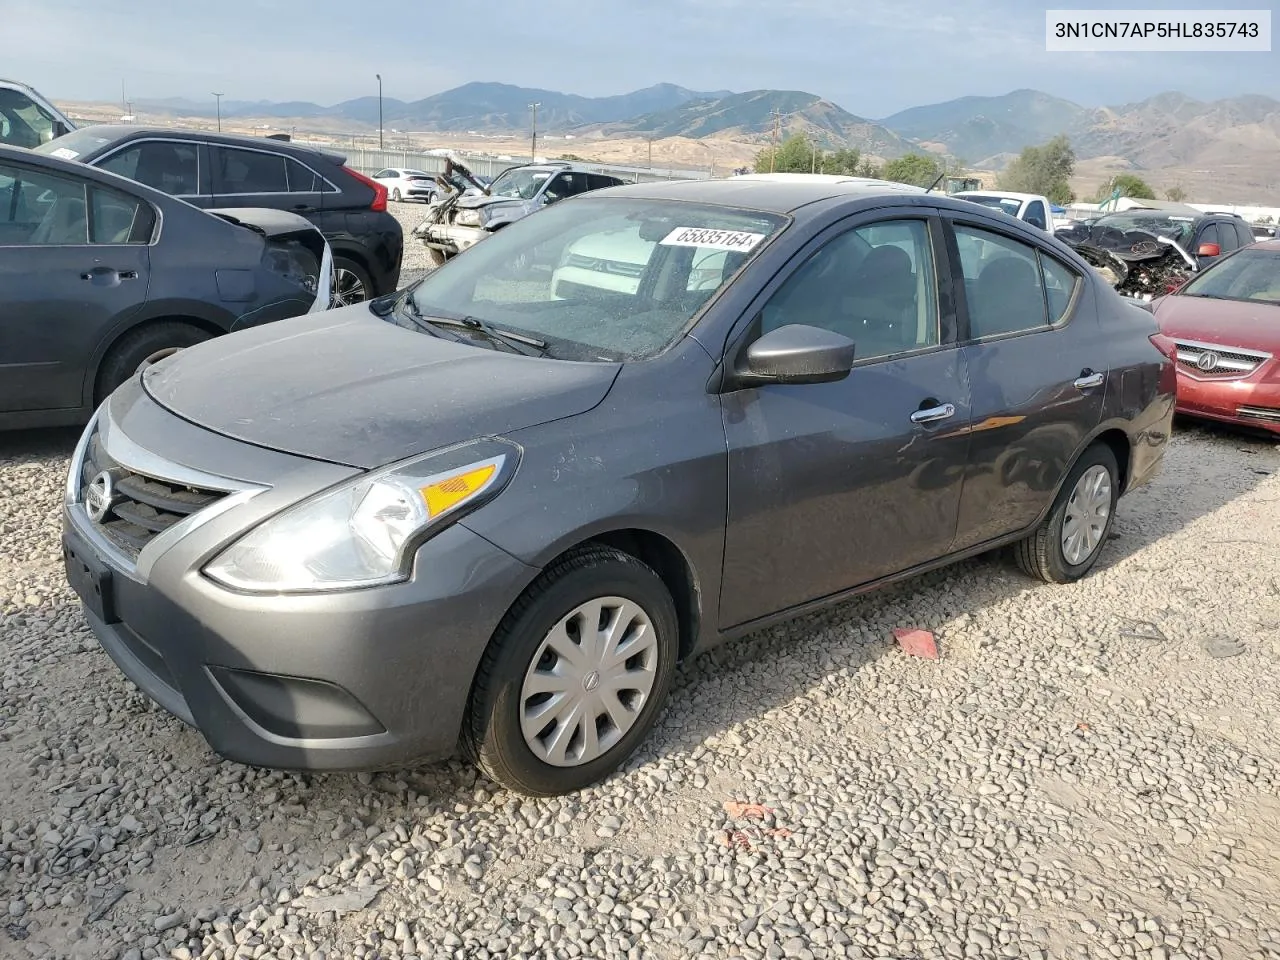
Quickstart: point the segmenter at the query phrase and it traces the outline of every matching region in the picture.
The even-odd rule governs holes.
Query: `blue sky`
[[[132,99],[182,96],[206,100],[215,89],[231,100],[308,100],[325,104],[378,92],[374,73],[383,73],[385,95],[411,101],[471,80],[489,80],[590,95],[617,94],[665,80],[695,89],[801,89],[824,96],[860,116],[879,118],[904,108],[969,95],[994,95],[1031,87],[1087,105],[1126,103],[1172,88],[1204,100],[1249,93],[1280,96],[1280,53],[1216,54],[1047,54],[1044,49],[1044,4],[1015,0],[647,0],[537,0],[521,3],[493,0],[483,4],[353,3],[349,0],[219,0],[213,4],[148,0],[0,0],[0,23],[4,23],[4,73],[31,83],[55,99],[119,99],[122,79]],[[1159,8],[1265,8],[1275,0],[1217,4],[1160,0]],[[1053,8],[1132,8],[1138,0],[1117,4],[1055,2]],[[374,10],[392,11],[380,21]]]

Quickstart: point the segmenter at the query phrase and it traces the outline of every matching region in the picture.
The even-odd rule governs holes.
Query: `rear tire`
[[[536,798],[579,791],[608,777],[628,759],[652,728],[667,697],[677,660],[678,622],[672,596],[656,573],[634,556],[606,547],[589,547],[573,553],[548,568],[513,605],[497,628],[477,671],[462,733],[463,750],[487,776],[513,791]],[[619,661],[609,657],[624,646],[629,654]],[[591,618],[597,618],[597,628],[588,633]]]
[[[1013,547],[1015,560],[1026,574],[1044,581],[1061,584],[1073,582],[1085,576],[1095,565],[1110,532],[1119,495],[1119,469],[1114,453],[1104,443],[1097,443],[1086,450],[1069,472],[1047,517],[1036,531]]]
[[[399,188],[394,188],[391,192],[390,199],[395,202],[400,202],[402,198],[401,192]]]
[[[331,305],[334,309],[369,300],[376,295],[369,272],[359,263],[346,257],[335,257],[333,262],[334,266],[334,285]]]
[[[190,324],[174,321],[166,321],[145,326],[127,333],[109,349],[99,368],[95,383],[94,396],[95,407],[101,404],[112,392],[138,372],[144,366],[176,351],[210,339],[212,334]]]

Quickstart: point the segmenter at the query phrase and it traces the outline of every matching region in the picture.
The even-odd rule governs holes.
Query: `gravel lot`
[[[142,697],[98,649],[63,578],[58,552],[58,503],[74,432],[0,434],[0,809],[0,957],[147,958],[646,957],[1179,958],[1280,958],[1280,447],[1194,426],[1179,432],[1160,480],[1121,503],[1115,537],[1094,576],[1069,588],[1034,585],[1000,560],[985,557],[729,645],[684,665],[666,715],[623,775],[576,798],[530,802],[499,791],[461,763],[373,776],[272,774],[218,761],[198,736]],[[936,662],[905,657],[888,638],[898,625],[935,630],[943,656]]]
[[[404,232],[405,242],[400,281],[401,288],[431,270],[426,254],[426,248],[416,239],[412,237],[412,231],[425,220],[426,204],[412,202],[388,202],[388,210],[400,223]]]

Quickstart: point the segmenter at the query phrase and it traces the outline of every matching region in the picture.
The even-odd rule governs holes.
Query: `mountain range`
[[[382,99],[384,127],[422,132],[496,134],[528,131],[532,121],[530,104],[538,103],[538,129],[549,134],[572,133],[580,137],[718,137],[757,142],[767,141],[777,123],[782,134],[803,133],[827,147],[851,146],[886,159],[922,149],[986,169],[999,169],[1025,146],[1041,143],[1060,133],[1068,135],[1079,159],[1101,158],[1117,168],[1152,169],[1204,166],[1259,169],[1253,179],[1274,191],[1280,175],[1271,173],[1280,147],[1280,101],[1255,94],[1206,103],[1173,91],[1138,102],[1105,107],[1087,107],[1035,90],[1017,90],[1001,96],[967,97],[908,109],[876,120],[860,117],[817,95],[800,91],[695,91],[666,82],[617,96],[589,97],[498,83],[474,82],[415,101]],[[224,117],[315,120],[373,127],[378,123],[378,97],[367,96],[326,107],[309,102],[223,101]],[[215,105],[184,100],[136,101],[137,110],[180,116],[213,116]]]

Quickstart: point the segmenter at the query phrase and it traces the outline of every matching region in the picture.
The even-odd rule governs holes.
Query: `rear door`
[[[211,144],[210,151],[213,174],[213,205],[217,208],[258,206],[284,210],[306,216],[319,212],[322,204],[323,179],[308,166],[291,157],[268,150]]]
[[[0,410],[27,411],[78,408],[83,404],[89,359],[106,332],[139,310],[146,300],[150,276],[149,244],[157,224],[154,208],[134,196],[78,178],[11,163],[0,163]]]
[[[956,212],[950,214],[949,245],[961,303],[961,335],[972,400],[971,447],[961,498],[955,550],[962,550],[1030,526],[1048,504],[1080,445],[1101,420],[1110,355],[1085,278],[1046,247],[1003,229],[999,224]]]

